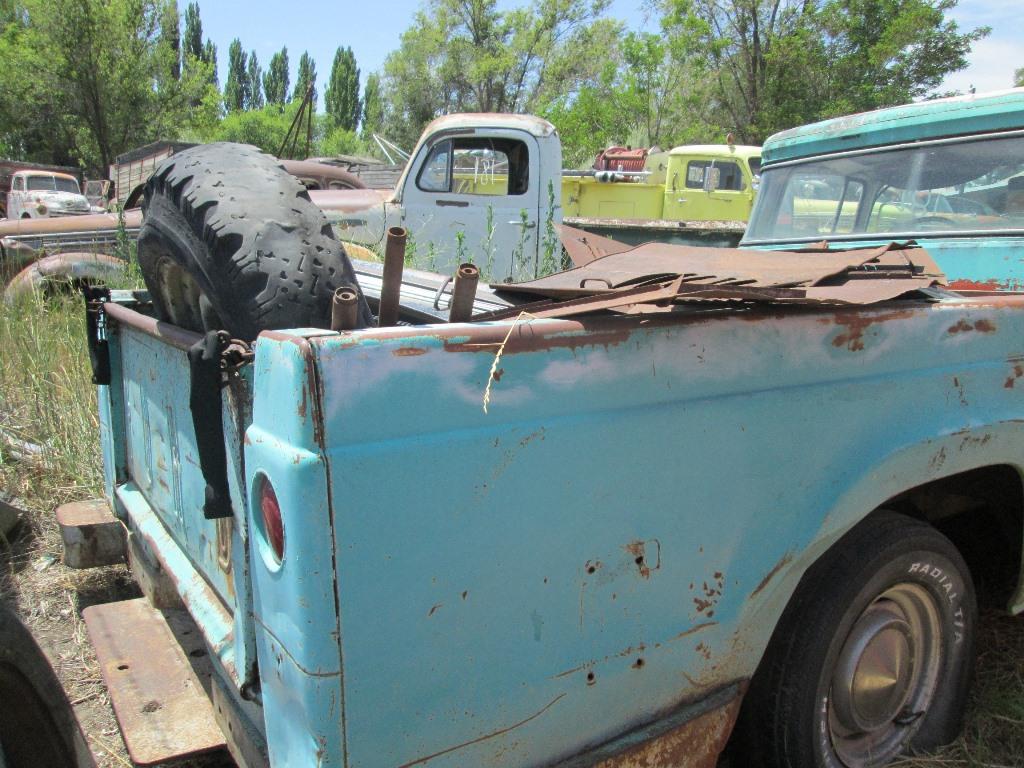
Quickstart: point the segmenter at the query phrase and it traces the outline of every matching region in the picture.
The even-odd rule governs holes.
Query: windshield
[[[1024,229],[1024,136],[959,142],[869,153],[801,163],[763,170],[758,200],[744,242],[776,240],[789,241],[866,237],[899,237],[961,231]]]
[[[67,178],[50,175],[32,175],[27,178],[27,189],[31,191],[58,191],[76,193],[80,192],[77,181],[71,178]]]

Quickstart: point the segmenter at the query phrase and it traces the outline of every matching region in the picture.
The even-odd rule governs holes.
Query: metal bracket
[[[87,340],[92,371],[92,382],[98,385],[109,385],[111,381],[110,359],[107,335],[107,317],[103,306],[110,298],[110,290],[103,286],[90,286],[83,283],[82,290],[86,308]]]

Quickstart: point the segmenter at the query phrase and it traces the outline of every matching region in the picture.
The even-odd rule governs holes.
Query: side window
[[[24,178],[19,176],[20,177],[15,177],[12,187],[15,191],[24,191]]]
[[[686,187],[692,189],[702,189],[704,186],[704,179],[707,168],[711,165],[710,161],[696,160],[688,162],[687,166],[686,181]]]
[[[500,196],[520,195],[526,193],[529,187],[529,151],[524,141],[502,138],[463,137],[441,142],[432,148],[420,172],[417,182],[419,189],[429,192],[448,192],[463,195]]]
[[[732,191],[743,191],[744,185],[742,174],[738,164],[730,161],[716,162],[712,164],[711,173],[711,184],[710,188],[713,190]]]
[[[450,173],[452,140],[447,140],[435,145],[431,150],[418,176],[417,185],[419,189],[429,192],[449,192],[451,187]]]

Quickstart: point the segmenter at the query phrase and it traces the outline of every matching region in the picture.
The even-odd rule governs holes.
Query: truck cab
[[[532,274],[540,260],[551,257],[559,240],[554,228],[562,219],[558,195],[561,169],[561,145],[553,124],[529,115],[489,114],[457,114],[438,118],[427,126],[394,191],[359,190],[322,193],[315,198],[343,239],[366,245],[381,245],[388,227],[403,226],[409,230],[414,256],[434,269],[446,272],[461,262],[473,261],[496,279]]]
[[[87,214],[91,212],[90,206],[85,196],[81,192],[78,181],[75,177],[68,174],[43,171],[27,170],[14,173],[11,180],[11,188],[7,195],[7,216],[12,219],[43,218],[58,216]]]
[[[826,249],[861,247],[870,244],[912,240],[929,250],[956,290],[1019,290],[1024,284],[1024,268],[1018,255],[1024,242],[1024,88],[927,101],[822,122],[779,133],[765,142],[763,183],[742,245],[761,248],[819,247]]]
[[[696,145],[675,147],[669,154],[663,213],[665,219],[712,221],[746,221],[749,217],[759,183],[761,147],[731,145]]]

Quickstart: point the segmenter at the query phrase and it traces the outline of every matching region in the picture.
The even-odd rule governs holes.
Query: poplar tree
[[[316,77],[316,72],[315,63],[307,52],[303,52],[299,62],[296,85],[292,95],[292,100],[298,100],[304,97],[309,86],[313,85],[313,90],[311,102],[311,107],[315,113],[317,101],[317,92],[315,87]]]
[[[267,72],[263,76],[263,86],[267,104],[284,105],[287,99],[289,80],[289,61],[287,47],[283,47],[281,51],[274,54],[271,58]]]
[[[359,82],[360,72],[357,66],[354,54],[350,47],[338,47],[334,57],[328,85],[325,91],[325,109],[335,126],[351,131],[355,130],[359,121],[361,110],[359,91]]]
[[[234,38],[229,47],[229,53],[228,71],[224,91],[224,97],[225,109],[229,112],[244,110],[249,100],[249,94],[247,66],[247,55],[242,49],[240,39]]]

